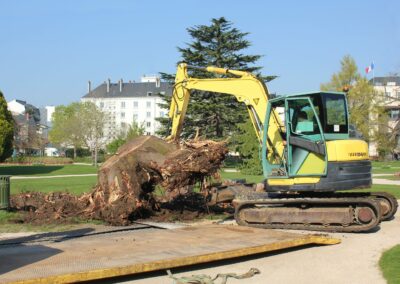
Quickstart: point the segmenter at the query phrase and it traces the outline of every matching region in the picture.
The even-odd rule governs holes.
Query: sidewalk
[[[373,184],[388,185],[400,185],[400,180],[392,180],[376,178],[373,178]]]

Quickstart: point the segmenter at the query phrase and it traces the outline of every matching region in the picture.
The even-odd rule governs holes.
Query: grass
[[[371,162],[373,167],[400,167],[400,161],[373,161]]]
[[[20,214],[13,212],[8,212],[4,210],[0,210],[0,233],[23,232],[60,232],[75,229],[82,226],[87,224],[94,225],[103,224],[103,221],[91,220],[91,221],[75,219],[73,224],[57,224],[35,225],[19,222]]]
[[[26,176],[43,176],[62,175],[85,174],[90,174],[97,173],[97,168],[93,166],[89,165],[53,165],[49,166],[43,165],[11,165],[13,166],[7,165],[0,165],[0,175]]]
[[[38,191],[47,193],[57,191],[69,192],[69,193],[78,195],[91,190],[97,181],[97,176],[88,176],[84,177],[67,177],[63,178],[33,179],[23,179],[11,180],[11,194],[15,194],[28,191]]]
[[[400,180],[400,176],[390,175],[389,176],[385,176],[375,177],[381,179],[396,180]]]
[[[396,185],[373,185],[370,189],[356,190],[350,190],[346,192],[369,192],[367,191],[376,192],[382,192],[382,191],[390,193],[396,197],[398,199],[400,199],[400,186]],[[262,182],[264,178],[262,175],[246,175],[242,174],[239,172],[225,172],[221,171],[221,177],[224,179],[246,179],[246,182],[253,183],[255,183]],[[381,178],[385,178],[387,177],[383,177]]]
[[[400,199],[400,186],[396,185],[378,185],[376,184],[371,187],[372,188],[360,190],[351,190],[346,192],[385,192],[389,193],[393,195],[398,199]]]
[[[382,167],[384,168],[373,168],[372,171],[373,174],[394,174],[400,172],[400,168],[386,168]]]
[[[386,279],[388,284],[395,284],[400,283],[400,245],[396,245],[396,246],[384,252],[381,257],[379,263],[379,265],[383,273],[384,278]]]
[[[373,161],[372,164],[372,172],[375,174],[387,173],[389,174],[393,173],[400,172],[400,161],[395,161],[381,162]]]

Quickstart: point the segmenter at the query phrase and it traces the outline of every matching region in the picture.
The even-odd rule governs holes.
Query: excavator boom
[[[263,136],[262,134],[268,100],[268,90],[264,83],[252,74],[244,71],[232,70],[215,67],[207,67],[203,68],[188,66],[185,62],[178,65],[171,103],[169,112],[169,116],[172,121],[171,135],[166,140],[178,140],[181,133],[185,116],[190,98],[190,90],[208,91],[216,93],[233,95],[239,102],[243,102],[246,105],[259,142],[261,145]],[[201,69],[208,72],[220,75],[232,75],[236,77],[230,78],[223,77],[219,78],[205,79],[190,78],[187,73],[188,68],[197,69]],[[276,127],[279,127],[279,121],[275,121]]]

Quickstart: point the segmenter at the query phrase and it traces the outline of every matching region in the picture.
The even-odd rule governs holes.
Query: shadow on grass
[[[1,166],[0,169],[0,175],[28,175],[43,174],[47,174],[55,171],[60,170],[64,167],[62,166],[48,166],[37,165],[33,166]]]

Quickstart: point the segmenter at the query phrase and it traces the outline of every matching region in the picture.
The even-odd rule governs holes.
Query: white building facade
[[[160,95],[171,95],[172,89],[169,83],[161,82],[159,77],[153,76],[143,76],[140,82],[132,82],[124,83],[122,79],[116,83],[112,83],[108,80],[91,91],[91,83],[88,84],[88,93],[80,100],[83,102],[89,101],[95,103],[107,116],[105,127],[103,132],[107,143],[118,137],[121,133],[125,132],[134,121],[140,126],[144,127],[146,135],[154,135],[160,126],[155,118],[167,116],[167,111],[159,106],[163,101]]]
[[[376,77],[370,81],[377,93],[384,96],[384,106],[389,117],[388,125],[389,127],[388,129],[398,132],[400,117],[400,76],[388,76],[386,77]],[[377,145],[374,141],[369,144],[369,153],[371,157],[378,157]],[[396,137],[397,141],[397,146],[394,150],[394,153],[400,153],[400,136]]]

